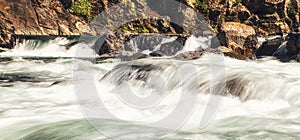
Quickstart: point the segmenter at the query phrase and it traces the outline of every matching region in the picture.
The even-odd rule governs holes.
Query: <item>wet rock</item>
[[[243,55],[247,57],[252,58],[254,55],[258,41],[257,39],[255,30],[250,26],[244,24],[233,22],[226,22],[221,26],[220,31],[217,35],[222,46],[225,46],[233,50],[233,52],[235,52],[241,55]]]
[[[167,56],[171,56],[176,54],[178,52],[183,49],[183,45],[180,43],[176,41],[171,41],[173,42],[166,43],[161,45],[160,49],[159,50],[160,53]]]
[[[295,33],[290,33],[288,36],[287,49],[288,53],[293,54],[291,55],[295,55],[299,53],[300,51],[300,32],[293,32]]]
[[[219,52],[220,51],[226,56],[237,59],[241,60],[245,60],[248,58],[246,57],[245,56],[235,52],[230,48],[228,48],[224,46],[219,46],[221,47],[218,47]]]
[[[201,57],[205,52],[204,50],[201,50],[197,51],[193,51],[181,53],[175,56],[174,59],[181,60],[193,60]]]
[[[292,54],[288,53],[286,46],[288,45],[286,45],[287,43],[286,42],[281,45],[279,47],[274,53],[273,56],[277,58],[279,60],[283,62],[289,62],[293,56],[294,55],[290,55]]]
[[[282,37],[275,37],[277,38],[267,40],[264,42],[263,43],[258,49],[256,53],[257,58],[258,57],[265,56],[273,56],[273,55],[279,47],[279,46],[283,44],[284,40],[284,38]]]
[[[123,61],[130,61],[139,59],[148,58],[149,56],[149,55],[141,53],[142,52],[138,52],[130,55],[126,55],[122,54],[123,55],[118,55],[117,58],[119,58]]]

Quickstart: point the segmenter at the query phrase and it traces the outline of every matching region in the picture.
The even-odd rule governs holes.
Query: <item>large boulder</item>
[[[231,49],[235,52],[239,54],[243,55],[249,58],[255,57],[254,56],[256,50],[256,46],[258,42],[258,41],[255,30],[250,26],[243,24],[235,22],[226,22],[224,23],[223,23],[217,36],[218,36],[220,43],[223,46],[225,46]]]

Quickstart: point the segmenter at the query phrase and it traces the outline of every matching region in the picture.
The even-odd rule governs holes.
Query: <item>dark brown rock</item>
[[[293,55],[295,55],[299,53],[300,51],[300,32],[293,32],[295,33],[290,33],[288,36],[287,48],[288,52],[289,53]]]
[[[282,37],[278,37],[273,39],[267,40],[264,42],[263,43],[258,49],[256,53],[257,58],[258,57],[265,56],[273,56],[273,55],[280,45],[282,45],[284,41],[284,38]]]

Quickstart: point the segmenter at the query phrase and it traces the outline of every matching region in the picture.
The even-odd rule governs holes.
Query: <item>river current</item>
[[[243,61],[221,56],[215,56],[222,59],[222,65],[216,69],[222,73],[214,72],[211,67],[213,59],[207,54],[198,59],[186,61],[176,60],[165,57],[159,58],[147,58],[123,62],[118,59],[92,60],[83,58],[86,56],[75,57],[76,51],[92,53],[87,44],[78,44],[68,49],[60,46],[70,43],[67,38],[56,38],[44,42],[25,40],[17,45],[14,49],[0,53],[0,139],[85,139],[213,139],[300,139],[300,64],[296,62],[283,63],[271,58]],[[226,85],[224,94],[211,94],[213,85],[211,81],[212,77],[219,77],[218,73],[223,76]],[[163,124],[167,122],[176,123],[176,116],[183,116],[184,120],[172,128],[161,125],[147,125],[154,122],[159,122]],[[85,95],[89,97],[93,87],[97,91],[95,97],[99,97],[103,108],[92,109],[97,105],[93,98],[85,98]],[[211,107],[214,111],[206,125],[200,126],[206,109]],[[196,46],[200,38],[191,38],[187,47]],[[188,114],[177,114],[169,115],[175,110],[180,110],[180,106],[186,106],[182,111]],[[100,116],[92,112],[109,112],[113,117],[106,115]],[[214,99],[219,99],[215,102],[216,107],[209,106],[209,102]],[[151,96],[150,100],[139,100]],[[132,94],[140,99],[130,98]],[[188,107],[192,107],[191,111],[187,111]],[[168,120],[163,119],[170,116]]]

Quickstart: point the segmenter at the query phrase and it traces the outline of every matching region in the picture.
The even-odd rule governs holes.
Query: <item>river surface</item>
[[[93,60],[75,57],[76,51],[91,53],[91,50],[80,45],[66,49],[60,46],[66,44],[70,41],[64,38],[58,38],[44,43],[34,41],[20,42],[15,49],[0,53],[0,139],[6,140],[17,139],[77,139],[81,140],[94,139],[224,139],[300,139],[300,63],[293,62],[283,63],[271,58],[243,61],[221,56],[214,57],[223,59],[217,68],[218,72],[211,69],[214,60],[207,54],[197,60],[183,61],[166,58],[148,58],[123,62],[117,59]],[[214,85],[211,81],[212,77],[221,77],[225,77],[226,88],[225,93],[213,95],[211,89]],[[214,111],[205,125],[201,125],[206,109]],[[98,108],[93,107],[98,105],[94,97],[98,97],[102,105]],[[171,114],[175,109],[183,113]],[[209,102],[215,99],[214,106],[210,106]],[[183,120],[175,118],[182,115]],[[138,98],[127,98],[133,95]],[[104,114],[109,112],[113,117]]]

